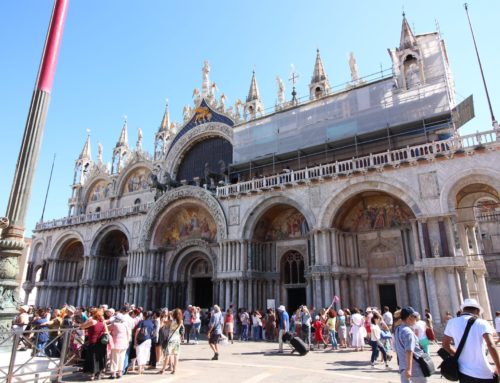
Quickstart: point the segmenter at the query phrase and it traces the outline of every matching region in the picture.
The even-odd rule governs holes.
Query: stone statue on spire
[[[202,69],[202,97],[206,98],[209,94],[210,90],[210,84],[209,75],[210,69],[209,62],[205,59],[204,65]]]
[[[349,65],[351,73],[351,79],[354,84],[357,84],[359,81],[359,76],[357,62],[353,52],[350,52],[349,59]]]
[[[276,81],[278,88],[277,96],[278,98],[278,105],[281,105],[285,103],[285,88],[284,84],[282,80],[279,76],[276,77]]]
[[[99,141],[98,146],[98,152],[97,157],[98,165],[102,165],[103,163],[103,146]]]
[[[138,131],[138,138],[136,144],[136,151],[138,152],[142,152],[142,145],[143,133],[141,128],[139,126]]]

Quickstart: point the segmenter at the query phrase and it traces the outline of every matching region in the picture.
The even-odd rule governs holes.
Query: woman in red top
[[[226,313],[224,324],[224,331],[229,341],[233,344],[234,321],[234,320],[231,308],[230,310],[229,308]]]
[[[100,309],[93,309],[91,312],[91,317],[84,323],[80,325],[80,329],[86,329],[88,346],[86,354],[85,367],[86,365],[85,372],[90,373],[90,380],[100,379],[106,367],[106,352],[107,345],[101,343],[101,339],[104,334],[109,332],[104,321],[103,311]]]
[[[328,344],[327,343],[324,339],[323,334],[324,323],[320,320],[320,316],[316,314],[315,321],[313,322],[314,332],[314,340],[315,344],[318,348],[321,343],[323,344],[324,348],[326,348]]]

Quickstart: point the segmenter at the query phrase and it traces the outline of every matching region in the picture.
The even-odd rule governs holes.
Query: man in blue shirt
[[[283,334],[289,331],[289,316],[285,309],[285,305],[281,305],[278,307],[279,323],[279,353],[283,353],[283,339],[282,341]]]
[[[218,344],[220,338],[222,333],[223,323],[224,320],[219,306],[214,304],[213,308],[213,312],[210,319],[208,334],[209,345],[214,352],[214,356],[213,356],[212,360],[218,360],[219,353]]]

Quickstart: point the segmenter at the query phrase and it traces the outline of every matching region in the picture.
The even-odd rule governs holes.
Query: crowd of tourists
[[[63,344],[67,343],[66,358],[82,364],[82,371],[88,374],[90,380],[102,379],[106,373],[112,379],[118,379],[128,373],[143,374],[145,369],[157,369],[160,374],[177,372],[181,344],[199,344],[201,333],[205,333],[213,353],[212,360],[219,360],[219,343],[226,343],[254,341],[278,342],[278,353],[284,353],[284,333],[301,338],[308,350],[335,352],[342,348],[358,352],[366,349],[371,350],[369,361],[372,368],[382,362],[388,370],[393,355],[397,355],[399,370],[402,382],[427,382],[426,377],[417,361],[421,356],[429,353],[429,345],[436,341],[433,317],[428,309],[422,316],[411,307],[398,308],[393,313],[387,306],[380,310],[371,306],[363,310],[356,308],[335,308],[333,303],[328,307],[317,310],[302,306],[289,314],[283,305],[275,309],[247,311],[243,308],[236,309],[231,305],[225,311],[215,304],[209,311],[190,305],[183,310],[179,308],[150,311],[127,304],[117,310],[104,305],[88,308],[66,305],[60,309],[38,309],[25,305],[19,307],[19,315],[13,320],[13,330],[19,333],[18,351],[30,349],[35,357],[60,357]],[[446,328],[444,333],[443,348],[452,355],[464,331],[465,325],[462,318],[468,315],[479,315],[480,306],[473,300],[465,300],[472,301],[471,306],[463,306],[455,319],[449,312],[445,316]],[[475,353],[473,369],[464,369],[464,376],[475,376],[477,368],[481,365],[483,376],[491,372],[479,336],[480,353],[470,349],[461,354],[470,358]],[[476,328],[482,327],[476,333],[492,335],[493,331],[486,321],[478,318]],[[485,343],[496,365],[500,367],[495,347],[490,351],[489,338],[485,337]],[[500,333],[500,313],[497,313],[496,330]],[[461,378],[461,382],[480,381]]]

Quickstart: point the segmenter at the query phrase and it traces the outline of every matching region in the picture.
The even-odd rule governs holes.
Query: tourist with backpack
[[[148,363],[150,355],[151,349],[151,339],[154,329],[154,324],[152,320],[152,312],[148,311],[145,316],[144,320],[140,321],[135,332],[134,345],[135,343],[136,355],[137,362],[139,369],[139,375],[142,375],[144,371],[144,366]]]

